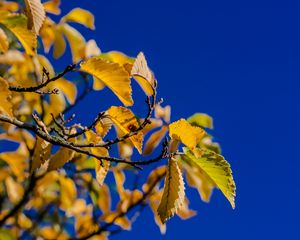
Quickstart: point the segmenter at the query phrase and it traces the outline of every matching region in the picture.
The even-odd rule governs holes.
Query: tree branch
[[[49,78],[44,82],[39,85],[35,86],[27,87],[18,87],[10,86],[9,89],[10,91],[21,92],[34,92],[39,93],[41,92],[37,91],[46,86],[50,83],[59,79],[68,73],[74,70],[76,66],[76,64],[73,64],[68,66],[64,69],[65,70],[54,77],[53,78]]]

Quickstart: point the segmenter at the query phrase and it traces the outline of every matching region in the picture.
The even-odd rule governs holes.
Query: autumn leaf
[[[178,210],[182,205],[185,197],[183,177],[181,171],[178,166],[177,162],[178,161],[174,159],[170,159],[168,165],[167,173],[166,174],[163,195],[160,204],[157,210],[161,220],[164,223],[176,213],[178,212]]]
[[[2,30],[4,29],[0,28],[0,54],[1,52],[4,53],[8,51],[9,44],[8,39],[6,33]]]
[[[143,153],[144,155],[148,155],[152,153],[153,151],[159,144],[162,140],[166,134],[168,130],[168,128],[167,126],[163,126],[163,127],[152,134],[149,138],[145,145],[144,151]]]
[[[92,13],[88,11],[81,8],[74,8],[67,14],[62,18],[61,22],[74,22],[79,23],[93,30],[95,29],[94,22],[94,17]]]
[[[107,112],[110,118],[118,129],[125,135],[129,134],[132,132],[136,131],[140,126],[135,116],[132,112],[132,111],[126,108],[122,107],[111,106],[113,107],[109,108]],[[131,142],[136,148],[141,155],[142,152],[142,146],[144,137],[142,132],[139,131],[138,133],[128,138]]]
[[[132,67],[131,74],[141,87],[148,97],[154,94],[154,90],[156,83],[155,84],[156,81],[154,77],[154,75],[149,68],[147,64],[147,62],[143,53],[144,52],[140,52],[137,57]]]
[[[204,130],[198,127],[193,126],[184,119],[181,119],[175,122],[174,122],[169,125],[169,134],[172,139],[182,142],[182,143],[190,148],[194,148],[206,134]]]
[[[12,15],[4,19],[0,20],[1,25],[2,24],[13,33],[23,46],[25,50],[28,55],[34,55],[36,54],[37,42],[37,35],[31,30],[27,29],[27,19],[24,15],[20,14],[18,15]]]
[[[86,43],[84,38],[81,33],[74,28],[69,25],[65,23],[61,27],[62,31],[64,34],[69,43],[72,54],[72,58],[74,63],[75,63],[84,58],[84,53],[85,45]]]
[[[65,39],[63,35],[63,32],[61,28],[57,28],[55,31],[53,46],[53,57],[57,59],[63,55],[66,49],[66,43]]]
[[[7,81],[1,77],[0,78],[0,113],[10,116],[13,116],[12,111],[12,105],[10,100],[11,98],[11,93],[8,88],[9,87]]]
[[[202,113],[196,113],[187,119],[187,120],[191,125],[200,127],[205,128],[213,129],[213,119],[209,115]]]
[[[26,14],[28,21],[27,25],[29,30],[33,29],[37,36],[38,34],[39,36],[39,32],[44,21],[46,16],[45,12],[44,7],[40,0],[25,0],[26,10]]]
[[[73,180],[69,178],[64,176],[60,176],[59,181],[61,190],[60,197],[61,204],[60,207],[64,209],[67,209],[72,206],[76,199],[77,195],[77,193],[76,186]]]
[[[202,169],[202,171],[206,173],[216,186],[221,190],[224,195],[228,200],[233,208],[235,208],[235,191],[236,187],[233,178],[231,169],[229,163],[220,155],[212,151],[199,149],[197,148],[192,151],[187,148],[184,148],[185,157],[191,162],[197,166]]]
[[[80,64],[80,70],[88,73],[94,76],[112,90],[122,102],[125,106],[129,106],[133,105],[133,101],[131,96],[132,94],[132,90],[131,88],[129,74],[125,71],[123,67],[116,63],[112,63],[96,57],[88,59]]]
[[[95,126],[95,129],[97,133],[101,138],[105,137],[111,128],[113,124],[113,123],[109,117],[102,117],[97,123]]]
[[[74,156],[75,152],[69,148],[61,147],[49,160],[48,171],[50,171],[55,170],[64,166],[64,164],[72,160]],[[76,142],[76,140],[75,138],[71,138],[70,140],[69,138],[69,142]]]
[[[51,154],[51,149],[52,145],[48,142],[39,137],[37,137],[36,143],[32,159],[31,172],[33,172],[37,169],[48,160]]]
[[[110,166],[110,162],[105,160],[104,159],[101,163],[99,159],[93,158],[95,162],[95,166],[96,178],[99,184],[102,185],[107,174]],[[97,136],[97,134],[91,131],[87,131],[85,134],[88,142],[91,143],[98,144],[96,143],[101,143],[102,141],[101,137]],[[108,156],[108,151],[106,148],[102,147],[93,147],[95,148],[91,148],[91,152],[96,155],[100,156],[104,156],[104,157]]]
[[[58,15],[62,12],[61,11],[59,7],[61,2],[59,1],[61,0],[51,0],[43,3],[45,11],[53,14]]]
[[[6,189],[7,193],[9,198],[12,203],[16,204],[22,199],[24,192],[24,190],[21,184],[13,179],[12,177],[9,177],[5,179]]]

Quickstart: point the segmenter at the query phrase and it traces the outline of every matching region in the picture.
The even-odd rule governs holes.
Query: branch
[[[45,93],[43,92],[39,92],[40,89],[46,86],[50,83],[59,79],[68,73],[74,70],[76,66],[76,64],[73,64],[68,66],[64,69],[65,70],[54,77],[53,78],[49,78],[44,82],[39,85],[35,86],[27,87],[16,87],[10,86],[9,89],[10,91],[21,92],[30,92]]]
[[[102,163],[103,159],[104,160],[117,163],[124,163],[132,166],[138,169],[143,169],[139,166],[144,165],[148,165],[152,163],[156,162],[162,159],[171,157],[172,154],[174,155],[174,153],[171,154],[167,154],[167,146],[165,146],[161,154],[157,157],[156,158],[144,161],[129,161],[125,159],[105,156],[100,156],[93,153],[87,150],[75,146],[71,143],[59,137],[50,135],[49,133],[45,132],[43,128],[42,127],[23,122],[5,115],[1,114],[0,115],[0,121],[9,123],[14,125],[20,128],[26,129],[35,133],[35,134],[51,144],[61,146],[72,150],[79,153],[85,154],[85,155],[93,157],[97,159]]]

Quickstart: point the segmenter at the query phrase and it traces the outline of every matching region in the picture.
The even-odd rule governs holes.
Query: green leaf
[[[235,183],[233,179],[232,172],[229,164],[224,158],[224,157],[211,151],[197,148],[192,151],[187,148],[183,148],[185,155],[183,156],[187,158],[187,161],[191,162],[197,166],[203,171],[207,174],[207,175],[215,184],[222,192],[228,200],[233,208],[235,208],[235,192],[236,188]]]
[[[188,118],[187,120],[191,125],[200,127],[205,128],[213,129],[213,121],[212,117],[206,114],[202,113],[195,113],[195,114]]]

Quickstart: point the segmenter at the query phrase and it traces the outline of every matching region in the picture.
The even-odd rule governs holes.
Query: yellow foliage
[[[125,71],[123,67],[116,63],[113,63],[103,60],[100,58],[93,57],[80,64],[81,71],[86,72],[96,77],[96,81],[100,81],[102,82],[113,91],[122,102],[125,106],[129,106],[133,105],[133,101],[131,96],[132,94],[132,90],[131,88],[129,74]]]
[[[27,25],[28,29],[32,29],[35,33],[37,35],[39,35],[39,33],[41,26],[42,26],[46,16],[45,13],[44,7],[40,0],[25,0],[26,10],[26,15],[28,20]]]
[[[181,171],[178,166],[177,161],[176,159],[170,159],[168,165],[168,167],[165,179],[164,189],[161,201],[157,210],[161,220],[164,223],[176,213],[177,213],[183,204],[185,196],[183,179]]]
[[[204,130],[198,127],[193,126],[184,119],[177,120],[179,121],[174,122],[169,125],[169,134],[172,139],[179,141],[181,141],[183,144],[192,149],[196,147],[196,146],[200,141],[206,134]]]
[[[138,129],[140,125],[139,124],[136,117],[135,116],[129,109],[122,107],[111,106],[113,107],[109,108],[107,112],[110,118],[118,129],[123,133],[123,136],[132,132],[133,132]],[[144,137],[142,132],[138,132],[138,133],[128,138],[131,142],[136,148],[141,155],[142,152],[142,146]]]

